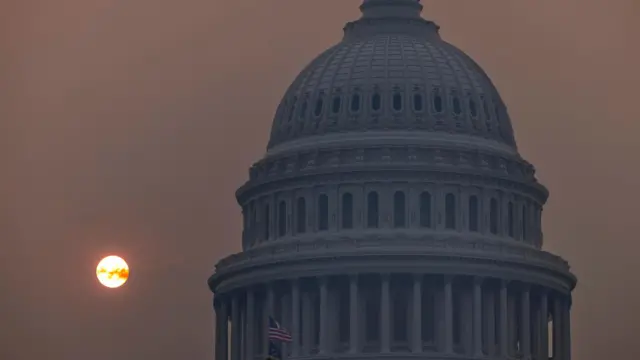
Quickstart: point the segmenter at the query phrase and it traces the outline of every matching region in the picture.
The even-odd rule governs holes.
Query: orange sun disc
[[[111,288],[117,288],[123,285],[127,280],[129,276],[129,267],[125,260],[120,257],[112,255],[113,256],[108,256],[102,259],[97,266],[96,271],[96,275],[99,282],[106,287]]]

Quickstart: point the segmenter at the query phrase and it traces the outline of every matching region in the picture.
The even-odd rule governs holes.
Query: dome
[[[490,78],[469,56],[440,38],[436,24],[421,17],[422,4],[415,0],[365,0],[361,7],[363,17],[346,25],[342,41],[324,52],[309,64],[289,87],[277,110],[266,154],[250,168],[248,181],[238,189],[236,196],[244,215],[243,248],[265,247],[280,241],[305,241],[316,236],[325,239],[354,239],[391,230],[394,236],[431,239],[448,236],[470,239],[480,236],[486,239],[515,240],[521,245],[537,248],[541,247],[540,215],[548,194],[546,188],[536,181],[534,167],[519,155],[506,108]]]
[[[426,135],[436,133],[464,135],[466,141],[474,139],[497,143],[515,149],[514,135],[507,111],[495,87],[485,72],[467,54],[440,38],[437,25],[419,17],[421,6],[416,0],[395,0],[391,1],[369,0],[362,5],[363,16],[359,20],[346,24],[342,41],[325,51],[311,62],[296,78],[286,92],[276,112],[268,148],[273,149],[288,143],[299,143],[306,139],[321,136],[347,134],[358,136],[371,131],[409,131]]]

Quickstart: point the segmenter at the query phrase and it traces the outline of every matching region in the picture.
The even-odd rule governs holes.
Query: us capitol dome
[[[542,249],[541,213],[549,191],[536,180],[534,167],[519,155],[507,109],[490,78],[467,54],[440,38],[438,25],[421,17],[422,6],[418,0],[363,0],[360,19],[345,24],[343,39],[314,59],[291,83],[276,111],[266,154],[249,169],[249,179],[235,193],[243,215],[242,251],[220,260],[207,284],[213,293],[216,318],[216,360],[264,360],[269,354],[269,318],[276,319],[291,335],[292,341],[281,348],[283,359],[504,359],[571,360],[570,310],[576,279],[565,260]]]

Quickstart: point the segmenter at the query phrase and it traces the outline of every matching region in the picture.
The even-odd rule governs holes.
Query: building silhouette
[[[422,6],[418,0],[364,0],[361,19],[345,24],[343,40],[314,59],[294,80],[277,108],[265,156],[250,168],[248,181],[238,189],[236,196],[243,215],[242,251],[221,260],[207,283],[214,294],[216,321],[216,360],[264,359],[268,355],[267,320],[272,315],[290,332],[294,340],[283,348],[283,357],[294,359],[360,358],[503,359],[546,359],[567,360],[571,359],[570,322],[571,292],[577,283],[565,260],[542,250],[541,213],[549,192],[535,178],[534,167],[519,155],[507,109],[488,76],[468,55],[440,38],[436,24],[421,17]]]

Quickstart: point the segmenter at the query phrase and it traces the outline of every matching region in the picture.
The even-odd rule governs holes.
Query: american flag
[[[291,334],[284,329],[280,325],[276,320],[269,316],[269,325],[268,332],[269,340],[274,342],[274,340],[286,342],[291,342],[292,340]]]

